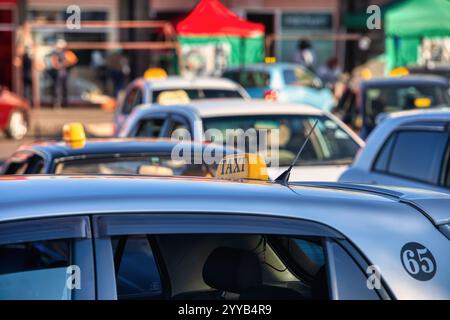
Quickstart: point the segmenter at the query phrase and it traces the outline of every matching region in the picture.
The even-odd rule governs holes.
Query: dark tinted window
[[[374,168],[377,171],[383,172],[387,171],[390,157],[392,152],[392,150],[395,140],[396,134],[392,134],[382,148],[377,158]]]
[[[143,103],[142,91],[138,88],[133,88],[126,97],[124,101],[124,105],[123,112],[125,114],[130,114],[135,107]]]
[[[116,277],[117,293],[119,299],[143,298],[148,299],[159,297],[162,293],[162,287],[159,273],[150,243],[149,238],[145,236],[125,236],[114,238],[112,242],[114,255]]]
[[[335,243],[332,244],[335,269],[333,273],[335,274],[336,280],[338,299],[343,300],[379,300],[379,297],[376,291],[368,288],[366,274],[358,266],[348,253],[339,245]]]
[[[140,122],[136,134],[137,137],[152,137],[154,138],[159,137],[163,125],[165,121],[164,119],[145,119]]]
[[[55,241],[42,241],[12,244],[0,245],[0,299],[23,299],[32,300],[36,299],[40,300],[47,299],[70,299],[70,291],[66,285],[67,277],[67,268],[70,264],[70,240],[59,240]]]
[[[255,71],[241,70],[243,71],[230,72],[226,72],[223,76],[241,84],[243,87],[250,88],[258,88],[256,87],[262,88],[270,86],[270,73],[263,71]]]
[[[388,172],[397,175],[434,184],[438,184],[444,153],[447,145],[448,137],[448,132],[412,131],[402,131],[398,132],[388,168]]]

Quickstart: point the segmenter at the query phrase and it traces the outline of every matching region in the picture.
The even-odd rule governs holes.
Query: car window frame
[[[96,296],[96,289],[94,271],[94,256],[92,240],[91,224],[89,216],[72,216],[70,217],[44,218],[21,220],[15,220],[0,222],[0,245],[12,244],[28,242],[60,240],[69,239],[72,241],[71,254],[71,265],[77,265],[80,269],[81,285],[80,289],[71,290],[71,300],[95,300]]]
[[[253,234],[282,235],[294,237],[314,236],[325,239],[324,251],[327,268],[329,268],[329,259],[333,259],[331,250],[327,249],[326,241],[336,241],[346,243],[346,238],[338,231],[326,225],[317,222],[296,218],[272,216],[262,216],[246,213],[234,212],[229,214],[225,213],[209,213],[151,212],[152,213],[106,214],[94,215],[92,219],[96,255],[97,259],[96,272],[98,279],[98,290],[99,298],[117,299],[114,265],[114,259],[112,250],[111,237],[123,235],[140,235],[145,234],[150,236],[168,234]],[[367,259],[354,249],[349,254],[354,261],[368,265]],[[155,256],[158,268],[165,269],[164,262]],[[328,269],[327,272],[329,286],[334,284]],[[379,295],[381,299],[391,299],[389,294]],[[332,299],[333,288],[329,288],[330,299]],[[164,276],[162,271],[161,275],[161,282]],[[385,284],[383,283],[383,291],[390,292],[384,289]],[[348,247],[354,246],[347,242]],[[352,256],[357,253],[357,257]]]
[[[162,128],[160,137],[169,138],[171,138],[171,134],[170,136],[169,134],[172,129],[173,124],[175,121],[182,122],[185,124],[191,136],[191,140],[194,140],[192,136],[192,127],[190,122],[188,118],[183,115],[176,113],[171,112],[173,113],[169,113],[167,117],[167,121],[164,123]]]
[[[384,141],[381,147],[378,149],[370,168],[370,172],[372,172],[410,181],[431,186],[449,188],[445,186],[446,172],[446,166],[449,162],[450,136],[450,129],[448,125],[443,127],[439,126],[410,125],[409,125],[407,126],[401,127],[394,129]],[[443,153],[443,157],[440,162],[439,174],[436,183],[426,181],[412,177],[406,176],[389,171],[389,169],[396,143],[398,138],[398,134],[404,132],[442,132],[447,134],[447,149]],[[376,165],[391,137],[393,140],[386,166],[386,170],[380,170],[376,169]]]
[[[130,137],[138,137],[137,134],[139,129],[142,122],[150,120],[163,120],[163,124],[162,125],[159,133],[157,137],[155,138],[159,138],[164,137],[163,133],[167,132],[167,129],[169,125],[169,113],[167,112],[158,112],[141,118],[137,120],[131,131],[127,136]]]

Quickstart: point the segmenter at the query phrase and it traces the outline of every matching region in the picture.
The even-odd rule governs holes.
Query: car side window
[[[395,134],[395,138],[388,142],[381,152],[375,166],[375,170],[380,170],[390,174],[431,184],[439,184],[442,163],[448,140],[448,132],[420,131],[409,130],[407,131],[399,131]]]
[[[48,300],[46,299],[56,300],[58,299],[67,300],[71,299],[70,290],[67,286],[67,268],[71,263],[70,252],[71,244],[71,240],[51,240],[49,241],[41,241],[17,243],[0,245],[0,300],[5,299]]]
[[[378,300],[380,299],[374,287],[368,285],[366,274],[358,266],[351,256],[338,244],[332,241],[331,246],[334,263],[330,264],[330,268],[334,268],[331,273],[335,276],[336,284],[337,298],[340,300]]]
[[[164,118],[154,118],[152,119],[145,119],[139,122],[138,127],[136,134],[137,137],[145,137],[156,138],[160,136],[165,120]]]
[[[138,88],[133,88],[128,94],[125,98],[124,103],[123,113],[126,114],[130,114],[136,106],[142,104],[143,100],[142,91]]]
[[[21,151],[16,153],[8,160],[3,173],[6,175],[17,175],[37,173],[32,170],[36,161],[39,157],[43,162],[43,159],[29,151]]]
[[[172,137],[175,131],[176,132],[177,132],[177,137],[173,137],[176,138],[181,138],[180,135],[182,135],[183,139],[186,140],[191,140],[193,139],[189,137],[190,133],[190,127],[188,121],[188,120],[181,116],[173,115],[175,116],[171,116],[170,123],[166,136],[168,137]],[[178,131],[175,130],[181,129]]]
[[[160,274],[156,262],[149,237],[140,235],[141,236],[126,236],[114,237],[112,240],[116,278],[117,293],[118,299],[146,299],[161,298],[162,292],[162,287]]]
[[[392,151],[395,141],[396,135],[394,132],[387,140],[383,146],[377,157],[375,162],[374,169],[376,171],[382,172],[386,172],[388,169],[389,160],[392,153]]]

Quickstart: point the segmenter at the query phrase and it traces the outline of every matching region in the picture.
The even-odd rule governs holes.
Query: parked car
[[[331,111],[335,104],[335,100],[330,89],[325,87],[319,77],[300,65],[289,63],[275,63],[271,64],[261,64],[247,65],[243,67],[235,67],[227,69],[224,73],[223,76],[239,83],[245,88],[252,98],[265,98],[266,100],[307,104],[311,105],[326,111]]]
[[[442,77],[421,75],[415,75],[409,76],[382,78],[373,79],[361,82],[356,99],[352,95],[348,95],[348,99],[354,99],[355,102],[352,110],[346,110],[345,114],[352,114],[351,118],[344,121],[353,127],[359,129],[361,138],[366,139],[379,122],[388,114],[394,112],[416,109],[429,109],[441,107],[450,106],[450,86],[448,80]],[[346,101],[340,101],[339,105],[344,106]]]
[[[412,111],[395,113],[388,116],[370,135],[365,146],[356,158],[354,162],[342,175],[339,179],[340,182],[346,182],[388,185],[429,189],[444,192],[450,192],[450,110],[430,110],[428,111]]]
[[[186,93],[188,99],[194,99],[229,98],[237,98],[248,99],[250,98],[246,91],[238,84],[227,79],[213,78],[190,78],[175,76],[170,76],[166,77],[148,79],[144,78],[140,78],[132,82],[126,89],[124,97],[119,103],[114,117],[115,133],[118,133],[127,118],[134,109],[139,105],[157,103],[161,94],[165,92],[181,90]]]
[[[18,140],[22,139],[28,133],[30,122],[30,108],[28,103],[26,100],[4,87],[0,87],[0,130],[4,131],[4,132],[8,138]]]
[[[310,142],[306,147],[301,157],[294,165],[291,176],[292,180],[311,181],[336,181],[340,175],[352,162],[354,157],[359,149],[364,146],[364,142],[344,124],[331,114],[310,106],[290,103],[270,102],[262,100],[218,99],[208,101],[204,100],[192,101],[188,104],[171,106],[143,106],[135,109],[127,121],[119,134],[120,137],[172,137],[176,130],[183,128],[189,132],[189,139],[202,142],[205,138],[205,132],[220,132],[223,138],[227,136],[227,130],[237,130],[242,129],[244,134],[250,129],[260,132],[264,130],[278,130],[279,134],[276,148],[278,148],[278,165],[272,165],[268,168],[269,176],[273,179],[277,178],[293,161],[313,124],[319,121]],[[249,143],[244,151],[250,151],[255,146]]]

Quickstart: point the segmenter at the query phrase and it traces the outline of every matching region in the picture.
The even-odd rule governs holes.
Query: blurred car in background
[[[119,103],[114,117],[115,133],[118,133],[129,114],[139,105],[158,103],[161,93],[181,90],[185,92],[188,99],[232,98],[237,98],[248,99],[250,98],[246,91],[238,84],[227,79],[213,78],[188,78],[176,76],[167,76],[169,77],[154,78],[150,79],[144,78],[140,78],[132,82],[126,89],[124,97]]]
[[[26,100],[15,94],[5,87],[0,87],[0,129],[5,133],[8,138],[18,140],[22,139],[28,132],[30,121],[30,108],[28,103]]]
[[[274,179],[286,169],[293,161],[308,133],[317,120],[318,124],[300,158],[295,164],[291,176],[291,181],[336,181],[340,175],[352,162],[354,157],[359,149],[364,146],[364,142],[342,122],[332,115],[316,108],[306,105],[268,102],[263,100],[219,99],[215,100],[192,101],[188,104],[181,104],[174,106],[157,106],[136,108],[130,116],[119,134],[120,137],[172,137],[178,128],[188,130],[190,140],[203,141],[207,130],[218,132],[224,137],[229,136],[227,130],[236,130],[241,129],[245,132],[250,129],[254,129],[259,134],[264,130],[270,131],[276,129],[279,135],[277,141],[267,141],[267,150],[273,146],[278,148],[278,166],[269,165],[268,171],[270,178]],[[248,137],[236,137],[246,139],[245,151],[252,153],[254,147]],[[227,143],[228,141],[214,141],[218,143]]]
[[[417,75],[413,76],[394,77],[374,79],[361,82],[360,87],[358,107],[360,114],[360,124],[355,126],[360,127],[360,135],[364,140],[368,137],[370,133],[377,125],[388,113],[416,109],[427,109],[450,106],[450,86],[448,80],[444,78],[435,76],[424,76]]]
[[[213,144],[188,142],[184,144],[177,141],[150,139],[83,139],[84,133],[80,133],[80,124],[72,124],[65,136],[65,141],[36,143],[22,146],[4,163],[0,174],[8,175],[37,174],[75,175],[92,175],[96,174],[125,175],[186,176],[192,176],[211,177],[215,174],[218,163],[204,162],[203,154],[212,154],[221,159],[227,155],[232,155],[240,152],[235,149]],[[171,157],[175,147],[181,152],[175,154],[178,158]],[[181,154],[184,150],[187,154]]]
[[[388,185],[429,189],[439,191],[450,192],[450,110],[430,110],[428,111],[408,111],[391,114],[375,129],[369,137],[365,147],[348,170],[343,173],[339,180],[341,182]]]
[[[335,100],[331,91],[329,88],[324,87],[320,78],[305,68],[299,65],[290,63],[275,63],[271,64],[261,64],[247,65],[244,67],[236,67],[227,69],[223,74],[223,77],[228,78],[242,85],[253,98],[262,98],[272,101],[302,103],[311,105],[326,111],[331,111],[335,104]]]
[[[409,74],[413,74],[432,75],[441,76],[449,80],[450,82],[450,66],[448,65],[434,65],[428,64],[430,65],[419,66],[419,65],[415,66],[411,66],[407,67]]]

